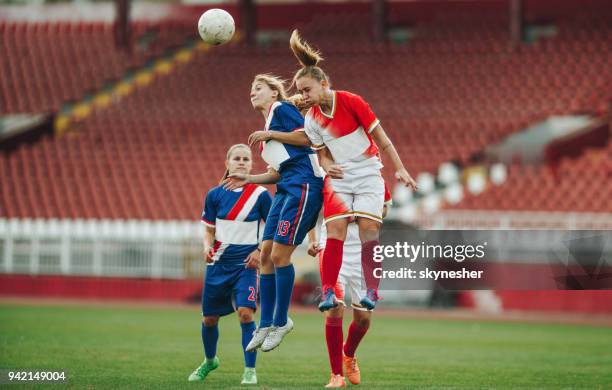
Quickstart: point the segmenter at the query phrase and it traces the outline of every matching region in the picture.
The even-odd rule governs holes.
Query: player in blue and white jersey
[[[316,223],[317,217],[323,201],[323,182],[321,172],[316,155],[309,146],[310,142],[303,131],[304,120],[297,107],[288,102],[283,82],[276,77],[269,75],[256,75],[251,90],[251,102],[255,110],[260,111],[266,120],[264,130],[253,133],[249,138],[249,143],[253,144],[261,141],[261,156],[269,165],[267,173],[259,175],[234,174],[227,182],[226,188],[232,188],[250,183],[265,184],[277,183],[277,189],[265,227],[262,246],[260,288],[260,299],[261,311],[260,324],[246,350],[251,352],[261,346],[263,351],[270,351],[280,344],[283,338],[293,327],[293,322],[287,316],[295,277],[291,256],[297,245],[301,244],[308,232]]]
[[[189,381],[203,381],[210,372],[219,366],[219,360],[216,355],[217,343],[219,335],[218,324],[219,318],[237,311],[242,329],[242,340],[243,350],[249,344],[255,329],[253,317],[256,308],[257,282],[260,254],[261,220],[266,221],[271,205],[271,196],[264,187],[253,184],[248,184],[228,191],[221,184],[207,192],[201,221],[205,224],[204,247],[204,254],[207,266],[202,297],[202,340],[206,359],[189,377]],[[236,144],[227,151],[225,180],[229,175],[240,173],[249,174],[252,167],[252,157],[250,147],[243,144]],[[255,369],[256,352],[244,352],[245,368],[241,384],[257,384]]]

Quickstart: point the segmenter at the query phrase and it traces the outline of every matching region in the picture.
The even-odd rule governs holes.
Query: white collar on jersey
[[[324,116],[330,119],[333,119],[335,113],[336,107],[336,99],[337,101],[336,95],[336,91],[334,90],[332,90],[332,107],[331,112],[330,114],[326,114],[321,108],[319,105],[319,110],[323,116]]]
[[[273,117],[274,115],[274,110],[283,103],[280,102],[278,101],[272,104],[269,111],[268,116],[267,116],[264,130],[269,130],[270,125]]]

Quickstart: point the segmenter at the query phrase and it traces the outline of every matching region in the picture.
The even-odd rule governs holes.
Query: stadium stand
[[[413,176],[424,171],[434,172],[445,161],[467,162],[487,145],[552,114],[585,112],[602,113],[607,109],[612,78],[605,66],[612,62],[612,28],[596,15],[580,15],[555,23],[559,34],[517,47],[510,41],[504,17],[443,15],[413,26],[413,38],[402,44],[370,44],[366,30],[356,33],[353,27],[367,22],[361,15],[328,16],[301,27],[304,36],[319,46],[328,59],[324,64],[335,87],[360,93],[370,102]],[[250,108],[248,92],[253,74],[271,72],[290,78],[297,65],[284,42],[251,49],[238,45],[206,51],[191,47],[195,57],[146,87],[136,89],[120,103],[96,112],[76,125],[67,136],[41,141],[0,157],[0,175],[13,185],[2,187],[2,215],[6,217],[75,218],[196,219],[205,190],[216,184],[223,170],[224,152],[230,144],[244,142],[249,132],[260,129],[262,120]],[[57,75],[20,77],[14,63],[10,75],[3,77],[3,83],[26,93],[8,97],[7,111],[58,109],[63,101],[71,100],[91,88],[99,88],[107,78],[117,77],[127,68],[145,63],[143,59],[132,60],[115,51],[100,62],[95,50],[106,53],[110,43],[109,28],[92,25],[76,27],[9,25],[2,26],[12,39],[11,50],[40,47],[38,59],[49,54],[53,61],[66,61],[44,72],[51,73],[72,62],[68,59],[86,55],[86,69],[71,68]],[[603,191],[588,191],[591,185],[608,177],[604,170],[598,171],[601,154],[589,155],[562,164],[561,174],[576,179],[560,187],[570,191],[577,182],[586,183],[570,195],[561,190],[553,199],[545,189],[560,188],[558,183],[544,168],[535,170],[511,167],[510,182],[494,190],[490,198],[466,199],[460,208],[539,207],[546,210],[610,210],[610,187]],[[105,37],[93,47],[64,38],[56,50],[50,41],[34,41],[31,31],[42,28],[68,37],[75,28]],[[587,178],[579,172],[586,170],[594,173]],[[258,157],[256,170],[265,168]],[[393,181],[389,168],[384,175]],[[54,91],[49,97],[42,90]],[[98,41],[89,37],[83,42]],[[50,84],[56,77],[59,84]]]
[[[137,22],[132,24],[132,50],[116,50],[114,41],[113,24],[98,22],[30,22],[2,20],[0,24],[3,52],[0,62],[1,67],[0,78],[3,105],[0,110],[4,114],[19,113],[54,112],[60,110],[63,103],[79,99],[89,92],[103,88],[107,82],[120,78],[130,69],[143,66],[147,60],[160,56],[166,49],[183,44],[186,38],[193,35],[192,27],[176,22]]]

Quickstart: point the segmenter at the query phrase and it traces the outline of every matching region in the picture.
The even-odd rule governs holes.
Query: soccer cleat
[[[243,376],[241,383],[243,385],[256,385],[257,383],[257,379],[256,372],[255,368],[252,368],[246,367],[244,371]]]
[[[219,360],[216,356],[211,360],[205,359],[203,363],[189,376],[188,381],[190,382],[203,381],[211,371],[219,367]]]
[[[372,310],[374,309],[379,298],[377,290],[373,289],[368,289],[365,297],[361,299],[360,304],[360,305],[368,310]]]
[[[345,380],[343,376],[341,375],[334,375],[332,372],[329,383],[324,387],[327,388],[339,388],[346,387],[347,385]]]
[[[337,299],[333,288],[327,288],[327,289],[323,291],[322,300],[318,306],[318,309],[322,312],[329,310],[338,306],[338,301]]]
[[[261,349],[264,353],[272,350],[277,347],[281,343],[283,339],[293,328],[293,321],[288,317],[285,325],[280,327],[272,327],[272,330],[268,334],[263,343]]]
[[[270,327],[257,328],[253,333],[253,337],[245,349],[246,352],[252,352],[257,350],[263,343],[269,332],[274,328],[270,326]]]
[[[344,369],[347,375],[349,382],[354,385],[358,385],[360,382],[360,370],[357,361],[356,357],[349,357],[343,354],[343,363]]]

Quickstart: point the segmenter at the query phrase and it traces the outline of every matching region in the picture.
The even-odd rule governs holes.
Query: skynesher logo
[[[430,260],[453,260],[457,262],[461,262],[472,259],[482,259],[485,255],[485,249],[487,241],[480,245],[433,245],[422,242],[418,245],[409,244],[408,242],[398,242],[394,245],[379,245],[374,247],[374,253],[373,260],[379,263],[386,259],[394,258],[407,260],[413,263],[419,259]]]

